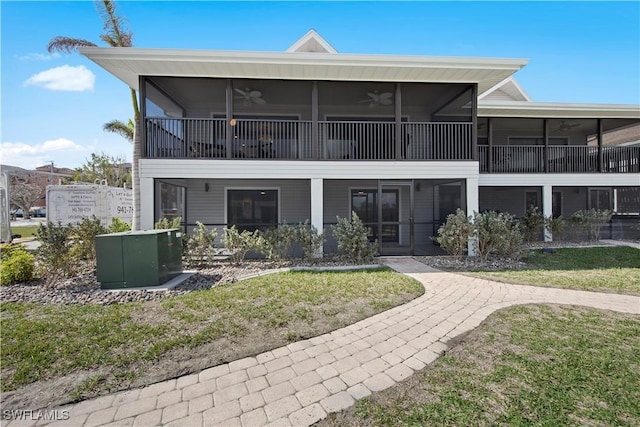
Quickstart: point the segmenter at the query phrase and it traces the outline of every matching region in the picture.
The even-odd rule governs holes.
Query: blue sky
[[[640,2],[266,2],[182,2],[122,1],[117,3],[119,11],[135,34],[134,43],[136,47],[283,51],[312,27],[341,53],[360,53],[487,57],[529,58],[529,64],[514,76],[534,101],[593,103],[640,104]],[[128,87],[79,54],[49,55],[45,47],[52,37],[62,35],[88,39],[98,43],[102,25],[93,3],[88,1],[63,2],[1,1],[1,134],[0,163],[30,168],[54,161],[56,166],[76,168],[94,151],[131,159],[131,145],[120,137],[103,131],[102,124],[112,119],[126,119],[132,116]]]

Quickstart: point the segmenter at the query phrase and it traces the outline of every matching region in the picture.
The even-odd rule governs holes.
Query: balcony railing
[[[603,147],[601,163],[598,147],[590,146],[549,146],[545,162],[545,146],[479,146],[480,173],[509,173],[596,173],[601,171],[600,164],[602,164],[602,172],[640,173],[640,147]]]
[[[402,123],[398,134],[394,122],[348,121],[322,121],[317,123],[317,148],[313,146],[313,123],[309,121],[257,120],[235,120],[230,127],[225,119],[186,119],[146,118],[146,133],[145,158],[194,158],[340,160],[469,160],[473,159],[472,146],[472,123]],[[227,128],[232,132],[230,146],[227,141]],[[399,134],[400,142],[396,143]]]

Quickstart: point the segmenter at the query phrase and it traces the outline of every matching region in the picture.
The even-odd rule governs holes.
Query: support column
[[[154,201],[155,197],[154,178],[140,177],[140,230],[149,230],[154,228],[154,209],[155,205]]]
[[[553,187],[550,185],[544,185],[542,188],[542,204],[543,216],[546,218],[551,217],[553,213],[552,205],[553,201],[552,195],[553,193]],[[553,241],[552,231],[545,224],[544,231],[544,241],[549,242]]]
[[[479,195],[478,178],[467,178],[465,188],[466,186],[466,212],[468,216],[473,216],[474,212],[479,212]],[[475,247],[475,237],[469,238],[468,247],[468,256],[476,256]]]
[[[317,229],[319,233],[322,233],[324,228],[323,211],[323,179],[319,178],[314,178],[310,180],[311,208],[311,224]],[[323,248],[321,247],[319,251],[314,255],[318,258],[322,257],[323,253]]]

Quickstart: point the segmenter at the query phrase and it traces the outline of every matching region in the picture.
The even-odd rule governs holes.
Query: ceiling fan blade
[[[378,102],[382,105],[390,105],[392,104],[392,100],[387,98],[383,98]]]
[[[380,99],[390,99],[392,97],[392,93],[390,92],[386,92],[379,95]]]
[[[244,91],[238,88],[234,88],[235,91],[243,96],[247,96],[247,93]]]
[[[263,98],[257,97],[252,97],[252,99],[255,104],[259,104],[263,105],[267,103],[266,102]]]
[[[262,96],[262,94],[261,92],[256,90],[253,90],[248,92],[248,95],[253,98],[258,98]]]

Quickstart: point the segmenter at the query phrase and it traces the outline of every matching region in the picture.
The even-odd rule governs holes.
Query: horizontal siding
[[[588,174],[582,174],[480,174],[478,182],[480,186],[540,186],[544,185],[561,186],[636,186],[640,185],[640,174],[618,174],[614,173]]]
[[[531,191],[535,191],[538,193],[539,207],[542,208],[542,196],[540,187],[479,187],[479,207],[480,211],[491,210],[499,212],[509,213],[519,217],[523,216],[526,210],[525,205],[526,192]]]

